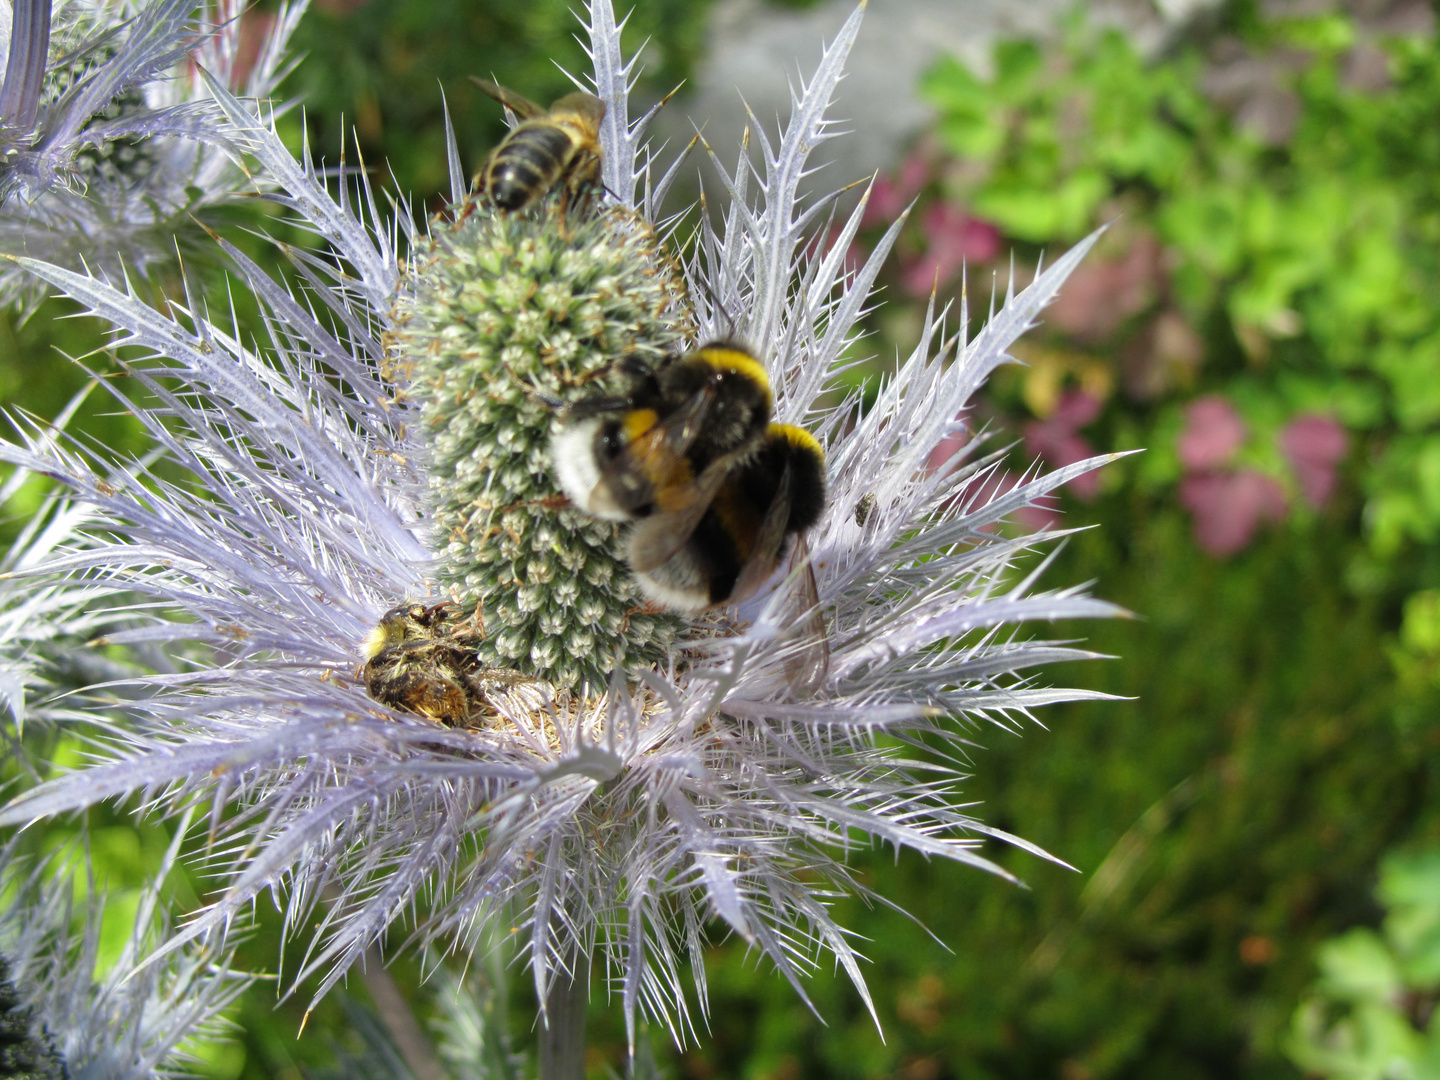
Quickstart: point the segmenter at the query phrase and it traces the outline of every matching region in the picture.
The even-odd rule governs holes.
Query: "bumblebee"
[[[773,403],[766,370],[746,349],[732,342],[717,341],[664,364],[657,370],[628,361],[619,365],[631,379],[625,394],[582,401],[566,408],[558,418],[551,440],[552,458],[559,486],[578,508],[599,518],[622,521],[705,509],[734,469],[754,455],[764,441]]]
[[[480,189],[503,211],[522,211],[562,183],[566,200],[580,196],[598,184],[600,167],[599,127],[607,110],[604,102],[591,94],[578,91],[561,97],[547,110],[491,81],[471,77],[484,92],[511,110],[521,120],[492,152],[480,174]]]
[[[450,727],[479,727],[487,713],[493,715],[503,707],[533,707],[544,700],[543,683],[513,670],[482,668],[474,648],[476,634],[453,617],[454,605],[446,603],[429,606],[409,602],[388,610],[365,642],[363,672],[367,691],[373,699],[392,708],[421,715]]]
[[[822,447],[807,431],[790,425],[769,424],[756,451],[741,464],[729,468],[712,498],[671,509],[663,508],[638,522],[628,541],[628,559],[645,597],[670,610],[691,613],[749,598],[770,578],[798,538],[818,521],[825,508],[825,467]],[[813,572],[806,562],[807,592],[814,593]]]

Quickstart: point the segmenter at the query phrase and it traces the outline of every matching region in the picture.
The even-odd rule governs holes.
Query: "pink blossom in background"
[[[1201,473],[1185,477],[1179,485],[1179,501],[1194,517],[1194,537],[1200,547],[1211,554],[1223,556],[1236,553],[1248,545],[1262,519],[1275,524],[1284,519],[1287,509],[1284,490],[1276,480],[1253,470],[1242,470],[1234,473]]]
[[[927,470],[933,473],[946,468],[952,457],[971,441],[970,433],[962,430],[941,439],[931,451],[927,460]]]
[[[1004,468],[993,468],[967,483],[952,500],[953,505],[962,506],[972,503],[981,504],[1003,495],[1027,479]],[[1058,501],[1053,495],[1046,495],[1037,500],[1037,505],[1023,507],[1013,513],[1012,520],[1023,529],[1034,532],[1059,525],[1062,519]],[[954,455],[970,442],[972,437],[969,432],[961,431],[942,440],[931,453],[926,466],[932,471],[944,469]],[[986,526],[982,531],[994,531],[992,527]]]
[[[869,250],[860,240],[854,239],[850,243],[846,251],[843,264],[846,273],[853,274],[862,268],[869,255]],[[837,228],[827,228],[818,234],[818,243],[812,239],[812,250],[821,255],[828,255],[835,245],[841,234],[841,230]]]
[[[1022,528],[1030,532],[1038,532],[1046,529],[1059,528],[1063,521],[1063,515],[1060,510],[1058,499],[1051,494],[1039,498],[1034,505],[1022,507],[1013,514],[1014,521]]]
[[[1086,438],[1077,434],[1077,429],[1095,420],[1101,411],[1102,401],[1077,389],[1063,394],[1054,412],[1047,418],[1027,423],[1024,430],[1026,452],[1055,468],[1061,468],[1095,455]],[[1024,481],[1024,477],[1003,469],[994,469],[976,478],[957,495],[954,501],[958,506],[974,501],[984,502],[1004,494]],[[1036,505],[1021,508],[1012,515],[1012,521],[1031,532],[1058,526],[1062,520],[1058,497],[1048,495],[1038,499]],[[952,458],[974,438],[969,431],[960,430],[938,442],[927,459],[927,468],[933,471],[945,469]],[[1089,502],[1099,491],[1098,471],[1091,471],[1064,485],[1078,498]]]
[[[1124,254],[1116,259],[1087,261],[1072,274],[1047,312],[1047,322],[1083,341],[1097,341],[1109,337],[1125,319],[1142,312],[1153,303],[1164,275],[1163,251],[1158,241],[1148,234],[1140,234]]]
[[[1082,391],[1070,390],[1063,394],[1055,410],[1048,418],[1028,422],[1024,428],[1025,447],[1028,454],[1042,459],[1053,468],[1062,468],[1092,456],[1096,453],[1088,440],[1078,434],[1078,429],[1095,420],[1101,409],[1100,399]],[[1066,486],[1076,497],[1086,501],[1093,499],[1099,492],[1099,472],[1093,471],[1071,480]]]
[[[1245,440],[1247,428],[1227,399],[1219,396],[1207,396],[1192,403],[1186,411],[1186,426],[1177,440],[1177,449],[1181,464],[1188,472],[1219,468],[1229,461]]]
[[[955,277],[967,262],[984,262],[997,257],[1001,246],[1001,234],[993,224],[972,216],[962,208],[948,203],[934,203],[926,212],[921,226],[928,246],[925,253],[909,262],[902,272],[905,286],[914,296],[927,297],[937,284],[944,285]]]
[[[890,225],[908,206],[929,180],[932,162],[922,153],[914,152],[905,159],[893,180],[880,174],[875,178],[861,223],[862,228]]]
[[[999,468],[995,468],[977,477],[964,487],[952,502],[955,506],[983,505],[1007,493],[1030,478]],[[1026,531],[1035,532],[1059,526],[1062,520],[1058,499],[1051,494],[1038,499],[1035,505],[1021,507],[1010,514],[1010,520]],[[980,531],[993,532],[995,527],[986,525]]]
[[[1344,429],[1332,418],[1315,414],[1306,414],[1293,419],[1278,435],[1279,446],[1293,468],[1302,493],[1308,503],[1316,508],[1323,506],[1333,492],[1337,481],[1336,467],[1348,449],[1348,438]]]
[[[264,46],[273,28],[275,21],[275,14],[250,8],[240,15],[239,45],[230,81],[231,89],[237,91],[244,86],[259,59],[261,50]]]

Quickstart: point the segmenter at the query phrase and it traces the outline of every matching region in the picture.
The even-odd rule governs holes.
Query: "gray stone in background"
[[[1061,17],[1075,8],[1074,0],[871,0],[830,115],[842,119],[850,134],[826,145],[816,156],[831,163],[810,181],[815,191],[827,191],[893,165],[907,146],[932,121],[933,111],[919,101],[915,90],[921,74],[942,55],[954,54],[980,72],[988,69],[993,42],[1002,37],[1042,37],[1053,33]],[[817,67],[823,44],[832,40],[855,6],[855,0],[828,0],[799,13],[752,0],[722,0],[712,10],[704,57],[693,85],[660,114],[655,131],[674,148],[685,145],[697,125],[730,168],[746,118],[741,94],[769,133],[789,117],[791,87]],[[1096,0],[1088,6],[1093,23],[1124,27],[1144,50],[1154,51],[1215,0]]]

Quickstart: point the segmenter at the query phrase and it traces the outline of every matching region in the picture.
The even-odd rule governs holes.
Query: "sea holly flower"
[[[218,115],[206,90],[202,70],[244,98],[267,99],[290,66],[285,57],[286,44],[306,3],[283,4],[253,42],[258,24],[244,16],[245,0],[71,0],[52,6],[52,0],[0,0],[0,72],[0,253],[26,256],[117,278],[123,269],[143,274],[158,261],[174,262],[177,243],[193,251],[202,234],[193,220],[214,220],[217,209],[256,188],[225,147]],[[38,300],[35,279],[12,265],[0,267],[0,303]]]
[[[176,864],[182,827],[150,883],[141,890],[135,912],[135,928],[114,961],[100,968],[105,897],[95,892],[92,878],[79,928],[75,928],[76,864],[85,856],[80,847],[29,865],[15,854],[14,842],[0,849],[0,1039],[0,1061],[7,1075],[49,1080],[79,1077],[134,1080],[190,1075],[198,1046],[224,1037],[228,1027],[222,1013],[250,981],[203,945],[189,946],[152,965],[145,961],[169,929],[162,898],[162,885]]]
[[[1047,702],[1094,696],[1040,685],[1027,669],[1089,654],[1064,644],[1017,637],[1019,622],[1115,614],[1077,589],[1038,590],[1039,567],[1016,566],[1048,537],[1008,534],[1005,521],[1100,461],[1079,462],[988,496],[982,479],[1000,465],[964,423],[964,406],[1055,294],[1088,245],[1060,257],[971,337],[968,311],[929,310],[918,346],[880,383],[872,406],[840,388],[879,269],[901,228],[896,222],[857,271],[843,258],[867,211],[799,200],[809,152],[833,135],[825,115],[861,18],[857,10],[828,46],[778,135],[755,125],[734,167],[724,168],[692,246],[679,250],[656,209],[673,171],[658,173],[626,99],[632,76],[608,0],[588,7],[591,89],[607,106],[600,132],[604,187],[588,206],[552,199],[530,215],[502,217],[468,196],[452,139],[453,213],[418,230],[404,205],[384,219],[364,173],[341,176],[338,195],[283,147],[267,119],[211,80],[225,139],[323,248],[290,250],[301,286],[291,292],[227,242],[219,241],[264,319],[243,333],[197,294],[158,312],[129,289],[33,259],[20,264],[113,324],[139,395],[127,402],[157,441],[155,462],[119,462],[42,432],[0,446],[0,458],[50,476],[93,511],[93,525],[65,556],[30,572],[57,591],[99,588],[146,599],[106,641],[180,650],[180,670],[131,680],[132,701],[88,718],[109,757],[24,791],[0,815],[10,825],[135,793],[153,810],[211,803],[211,863],[224,885],[170,942],[215,941],[262,891],[281,897],[291,932],[317,930],[301,976],[320,971],[319,994],[402,918],[422,944],[472,949],[499,918],[515,928],[558,1055],[573,1054],[593,968],[620,999],[633,1032],[637,1011],[662,1019],[681,1040],[694,1031],[682,969],[687,959],[705,1008],[703,953],[712,917],[756,947],[796,986],[829,950],[865,995],[859,955],[829,909],[837,893],[866,891],[844,862],[859,837],[1004,873],[978,851],[990,837],[1031,847],[980,822],[960,802],[958,774],[909,748],[922,741],[960,747],[982,720],[1009,726]],[[806,427],[827,450],[828,506],[801,555],[742,607],[685,618],[639,610],[615,527],[590,521],[559,498],[547,449],[558,409],[602,386],[624,354],[650,362],[721,337],[736,338],[767,366],[777,421]],[[368,697],[360,670],[362,644],[388,610],[404,602],[447,611],[483,660],[518,672],[526,691],[495,695],[481,713],[446,725]],[[813,690],[791,679],[793,657],[813,645],[814,611],[797,614],[790,583],[813,572],[829,659]],[[926,467],[934,447],[960,434],[943,468]],[[542,1076],[567,1074],[541,1049]]]

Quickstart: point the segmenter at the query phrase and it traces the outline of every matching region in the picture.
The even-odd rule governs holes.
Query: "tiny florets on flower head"
[[[432,545],[440,556],[439,583],[483,629],[476,648],[483,664],[512,668],[559,686],[602,692],[617,667],[655,666],[665,660],[676,621],[646,610],[617,551],[618,527],[563,507],[550,462],[550,432],[557,405],[603,388],[619,357],[655,364],[683,348],[692,330],[679,267],[665,252],[653,225],[624,207],[568,209],[552,197],[538,213],[514,216],[468,202],[413,260],[397,310],[393,366],[422,408],[419,430],[432,513]]]

